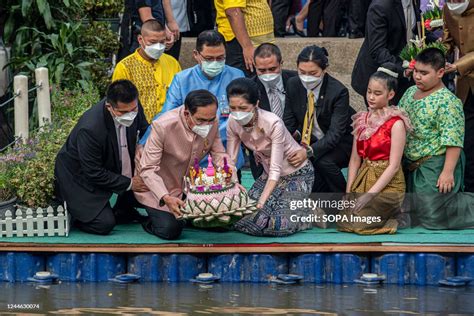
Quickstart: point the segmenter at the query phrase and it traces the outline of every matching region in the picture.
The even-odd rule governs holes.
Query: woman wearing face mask
[[[227,128],[227,150],[230,157],[235,162],[241,143],[253,152],[256,162],[263,165],[264,172],[256,181],[248,193],[249,197],[257,201],[257,212],[242,219],[233,226],[237,230],[251,235],[262,236],[286,236],[302,230],[311,228],[312,224],[299,221],[298,217],[310,215],[310,210],[303,208],[294,208],[289,205],[291,201],[308,198],[312,187],[314,175],[313,167],[306,158],[306,151],[294,140],[286,129],[281,119],[273,113],[259,109],[259,96],[257,84],[250,79],[240,78],[231,82],[227,88],[227,95],[231,112]],[[296,157],[301,161],[296,165],[289,164],[288,157]]]
[[[472,31],[474,27],[474,0],[449,0],[443,8],[444,18],[444,32],[443,41],[448,47],[450,52],[459,50],[459,54],[455,54],[455,59],[453,64],[448,64],[446,68],[446,73],[456,73],[457,78],[456,85],[456,96],[462,100],[464,105],[465,125],[464,152],[466,156],[466,160],[464,192],[474,192],[474,89],[474,43]]]
[[[313,164],[315,172],[315,180],[312,192],[345,192],[346,182],[341,169],[347,167],[350,157],[352,141],[350,116],[356,112],[350,107],[348,90],[345,86],[326,72],[328,65],[328,55],[326,49],[315,45],[304,48],[297,60],[298,77],[289,79],[286,95],[286,101],[284,117],[285,124],[289,131],[307,150],[307,156]],[[290,157],[290,163],[297,164],[301,161],[296,157]]]

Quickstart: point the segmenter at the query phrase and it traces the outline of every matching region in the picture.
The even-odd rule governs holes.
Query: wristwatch
[[[161,207],[165,206],[166,202],[165,204],[164,197],[168,195],[167,193],[166,195],[165,195],[161,198],[159,202],[159,206]]]
[[[312,147],[308,145],[304,145],[304,146],[306,150],[307,158],[311,158],[315,155],[314,154]]]

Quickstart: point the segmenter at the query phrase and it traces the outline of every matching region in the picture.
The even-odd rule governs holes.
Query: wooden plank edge
[[[442,253],[474,253],[474,246],[438,245],[395,245],[391,246],[379,243],[359,244],[266,244],[259,245],[211,244],[198,245],[190,244],[164,244],[156,245],[144,244],[140,245],[120,244],[41,244],[23,243],[25,244],[0,243],[0,252],[63,252],[67,253],[76,252],[121,253],[214,253],[218,254],[223,253],[308,253],[331,252],[364,252],[368,253],[379,252],[419,252]]]

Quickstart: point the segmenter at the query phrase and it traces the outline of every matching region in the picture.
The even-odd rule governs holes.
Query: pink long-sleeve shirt
[[[288,175],[300,169],[308,163],[308,159],[297,167],[292,166],[288,161],[288,157],[302,148],[293,138],[280,118],[272,112],[266,111],[258,108],[258,119],[255,126],[250,132],[246,132],[242,126],[237,122],[231,116],[228,121],[227,132],[227,151],[233,162],[236,161],[239,148],[242,142],[249,150],[253,151],[256,162],[262,164],[265,171],[268,175],[268,179],[278,181],[280,177]]]
[[[136,173],[140,175],[150,190],[149,192],[135,192],[136,199],[144,205],[158,209],[169,211],[165,206],[160,206],[159,203],[162,197],[167,194],[178,198],[182,197],[184,186],[184,177],[188,175],[190,167],[194,165],[195,157],[199,161],[210,153],[216,166],[222,166],[225,156],[236,175],[234,165],[227,154],[220,138],[217,120],[213,125],[206,139],[199,136],[192,131],[186,122],[184,114],[184,105],[165,113],[152,123],[152,131],[146,143],[138,163]],[[136,157],[140,157],[139,152]]]

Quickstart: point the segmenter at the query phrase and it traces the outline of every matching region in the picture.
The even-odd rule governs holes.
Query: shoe
[[[306,36],[303,30],[299,30],[296,25],[296,18],[294,17],[293,16],[290,20],[290,24],[292,27],[295,34],[301,37],[306,37]]]

